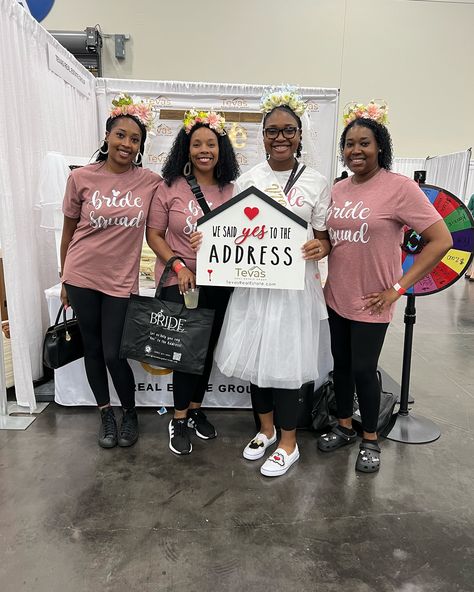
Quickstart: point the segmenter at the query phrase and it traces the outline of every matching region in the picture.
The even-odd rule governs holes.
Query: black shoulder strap
[[[211,211],[209,207],[198,183],[194,175],[189,175],[185,177],[185,178],[191,190],[195,196],[205,216]]]

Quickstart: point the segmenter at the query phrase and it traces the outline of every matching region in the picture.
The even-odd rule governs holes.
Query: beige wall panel
[[[105,39],[104,76],[121,78],[274,84],[288,82],[311,86],[341,88],[341,108],[350,100],[367,101],[371,98],[384,98],[390,109],[390,124],[397,156],[421,156],[441,154],[464,149],[474,144],[474,119],[471,114],[474,97],[474,77],[471,63],[474,52],[474,5],[403,0],[242,0],[210,0],[201,4],[187,0],[164,1],[143,0],[132,3],[128,0],[82,0],[79,5],[71,0],[57,0],[44,25],[47,29],[80,30],[99,23],[104,33],[129,33],[132,39],[126,43],[127,60],[120,62],[114,58],[113,39]]]
[[[132,3],[125,0],[98,2],[94,0],[82,0],[78,11],[72,10],[72,0],[57,0],[50,14],[42,23],[47,29],[80,30],[99,23],[104,33],[129,33],[132,39],[126,43],[127,58],[123,64],[113,57],[113,39],[106,39],[105,76],[140,79],[264,83],[297,82],[302,85],[329,86],[335,72],[340,73],[340,52],[342,33],[344,0],[296,0],[293,4],[285,0],[240,0],[234,3],[227,0],[209,0],[200,4],[189,0],[163,1],[143,0]]]
[[[348,0],[347,8],[342,77],[340,82],[341,94],[341,109],[351,99],[365,102],[371,98],[383,98],[389,103],[390,126],[397,156],[423,156],[448,153],[468,148],[474,144],[474,119],[471,114],[474,97],[474,79],[472,65],[474,50],[474,5],[402,1]]]

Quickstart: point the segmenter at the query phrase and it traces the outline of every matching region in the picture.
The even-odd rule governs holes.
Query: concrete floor
[[[140,411],[141,438],[133,449],[102,450],[96,445],[97,413],[89,408],[62,408],[52,403],[25,432],[0,431],[0,592],[152,592],[167,591],[212,592],[216,591],[329,592],[473,592],[474,588],[474,285],[461,279],[455,287],[434,296],[417,299],[418,317],[415,332],[412,379],[416,413],[433,419],[443,431],[440,439],[432,444],[408,445],[384,440],[380,475],[358,475],[353,471],[357,448],[342,449],[328,456],[317,452],[313,433],[300,433],[301,459],[286,476],[271,481],[259,475],[259,466],[241,458],[242,446],[255,431],[250,411],[208,411],[218,429],[220,438],[209,442],[195,441],[192,455],[178,459],[167,449],[167,424],[171,415],[158,416],[152,408]],[[381,366],[394,377],[399,378],[403,340],[403,304],[388,333]]]

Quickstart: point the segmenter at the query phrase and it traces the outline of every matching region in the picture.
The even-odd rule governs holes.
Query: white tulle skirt
[[[324,361],[324,374],[327,374],[327,361],[330,357],[330,341],[326,307],[316,264],[306,266],[305,289],[300,291],[241,288],[236,288],[230,299],[219,341],[215,351],[215,361],[220,371],[227,376],[235,376],[264,388],[269,387],[291,389],[298,389],[303,383],[319,379],[321,362]]]

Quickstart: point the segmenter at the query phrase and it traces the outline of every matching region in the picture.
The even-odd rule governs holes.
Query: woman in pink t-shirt
[[[324,291],[328,308],[332,350],[334,361],[334,384],[339,421],[339,425],[318,439],[318,449],[327,452],[355,442],[356,434],[352,427],[353,399],[357,391],[362,423],[363,437],[355,469],[364,472],[374,472],[380,468],[380,449],[376,433],[380,402],[380,387],[376,373],[378,360],[388,326],[393,314],[394,304],[407,289],[429,272],[452,246],[451,237],[443,220],[415,182],[406,177],[389,171],[392,161],[392,147],[390,135],[385,126],[371,119],[361,118],[352,121],[344,130],[340,140],[340,151],[346,165],[354,175],[335,184],[332,190],[332,203],[328,211],[327,225],[332,247],[329,257],[328,279]],[[407,225],[422,236],[425,246],[409,271],[402,275],[400,245],[403,241],[403,225]]]
[[[133,372],[127,360],[118,358],[125,316],[130,294],[138,292],[138,271],[145,224],[152,198],[161,180],[161,176],[141,167],[141,162],[151,110],[141,104],[133,104],[128,96],[119,98],[106,123],[106,135],[95,163],[73,170],[68,180],[63,205],[64,221],[61,245],[62,288],[61,299],[64,305],[71,305],[77,317],[84,345],[84,358],[87,377],[101,414],[101,423],[98,444],[104,448],[132,446],[138,438],[138,422],[135,406],[135,384]],[[107,369],[110,374],[123,409],[123,418],[119,432],[110,402]]]
[[[208,211],[214,209],[232,197],[233,187],[232,183],[240,172],[233,149],[225,130],[225,120],[222,116],[213,112],[198,112],[191,110],[185,114],[183,126],[176,138],[162,171],[165,182],[161,184],[152,203],[147,224],[147,241],[157,255],[154,280],[158,283],[167,261],[173,257],[180,257],[172,266],[172,272],[162,291],[162,295],[165,300],[183,303],[183,294],[195,288],[196,255],[190,244],[190,236],[196,231],[196,221]],[[212,366],[213,351],[220,332],[230,293],[227,288],[200,286],[198,306],[216,310],[203,376],[173,371],[174,418],[169,422],[169,447],[172,452],[181,455],[190,453],[192,449],[188,428],[194,429],[197,436],[205,440],[215,438],[218,433],[200,409],[207,386]],[[199,195],[199,188],[204,196],[204,203]]]

